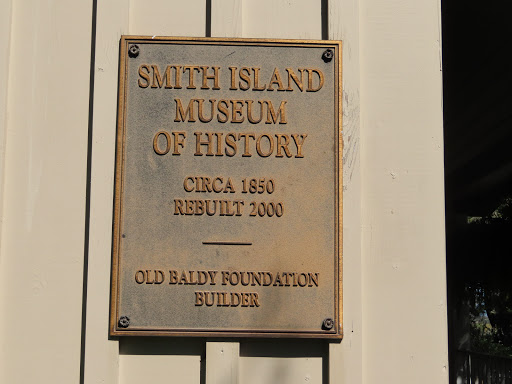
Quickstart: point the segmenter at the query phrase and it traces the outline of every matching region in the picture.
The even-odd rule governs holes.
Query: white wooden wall
[[[180,36],[206,36],[209,15],[211,36],[322,39],[321,0],[212,0],[210,15],[206,0],[101,0],[95,5],[92,0],[1,0],[0,38],[0,383],[143,383],[147,382],[280,384],[305,383],[448,383],[445,279],[440,0],[328,0],[328,38],[343,40],[344,129],[344,339],[339,345],[313,341],[213,341],[201,339],[108,339],[108,325],[112,212],[119,39],[122,34]]]

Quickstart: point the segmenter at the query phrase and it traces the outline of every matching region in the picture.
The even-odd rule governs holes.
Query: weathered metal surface
[[[328,41],[195,39],[126,37],[121,40],[120,80],[115,201],[111,314],[111,335],[279,336],[340,338],[341,331],[341,43]]]

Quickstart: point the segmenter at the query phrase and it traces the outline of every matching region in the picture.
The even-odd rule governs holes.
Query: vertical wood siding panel
[[[92,160],[91,177],[88,272],[87,293],[87,309],[85,351],[84,380],[85,384],[100,383],[118,383],[118,340],[108,340],[112,223],[112,212],[116,125],[119,45],[120,35],[128,33],[129,15],[129,0],[103,0],[98,1],[97,16],[94,73],[93,137],[91,151]]]
[[[239,355],[240,347],[240,342],[206,342],[206,384],[238,384],[240,381],[240,369],[239,371],[240,359]],[[223,37],[234,38],[243,36],[243,4],[242,0],[227,0],[222,2],[212,1],[211,18],[211,37]]]
[[[361,360],[362,354],[362,337],[361,276],[361,180],[360,157],[360,81],[359,58],[359,0],[328,0],[328,23],[329,39],[343,40],[343,296],[344,339],[340,344],[330,344],[330,383],[356,384],[362,382]]]
[[[160,347],[155,354],[153,343],[148,344],[143,340],[137,338],[129,341],[121,340],[119,375],[119,384],[126,384],[150,380],[155,382],[200,383],[200,359],[201,349],[196,346],[188,356],[184,356],[175,348],[168,349]],[[177,0],[130,0],[129,29],[126,33],[133,35],[184,36],[196,36],[201,37],[205,35],[206,9],[206,2],[202,0],[194,0],[185,2]],[[114,155],[114,145],[111,145],[109,157]],[[124,344],[129,345],[130,353],[125,353]],[[168,339],[170,345],[176,345],[176,340]],[[191,339],[183,344],[196,344]],[[112,200],[110,200],[110,212],[112,205]],[[109,185],[112,190],[112,181]]]
[[[2,12],[0,15],[0,247],[1,245],[3,206],[3,189],[5,165],[5,142],[7,126],[7,102],[8,80],[10,56],[10,48],[12,20],[11,16],[12,8],[12,0],[5,0],[2,4]],[[0,328],[1,326],[1,320],[0,318]]]
[[[447,349],[444,220],[443,137],[442,127],[442,75],[440,69],[440,6],[438,0],[430,0],[418,2],[361,0],[361,138],[363,258],[363,382],[408,383],[447,383]]]
[[[190,0],[186,1],[172,0],[130,0],[130,34],[135,35],[140,35],[181,36],[191,36],[204,37],[205,32],[206,10],[206,0]]]
[[[278,384],[307,383],[316,383],[320,384],[328,382],[328,356],[329,352],[328,343],[322,340],[307,340],[278,339],[274,340],[258,340],[243,342],[241,346],[240,371],[240,384],[259,384],[274,383]]]
[[[229,37],[233,38],[238,37],[243,37],[243,9],[244,5],[243,0],[226,0],[224,1],[213,1],[212,5],[211,20],[211,31],[212,37]]]
[[[245,352],[243,357],[240,357],[240,383],[246,384],[267,383],[295,383],[299,382],[316,383],[323,383],[323,358],[327,358],[327,350],[320,356],[317,352],[308,357],[308,352],[317,348],[317,344],[309,340],[303,340],[298,344],[290,343],[284,340],[276,340],[265,343],[267,354],[261,354],[261,348],[257,347],[260,343],[247,343],[244,347]],[[321,14],[321,1],[310,1],[265,0],[256,2],[244,2],[242,8],[242,37],[309,39],[320,39],[322,35]],[[282,352],[278,355],[273,354],[276,349]]]
[[[206,342],[206,384],[238,384],[240,381],[239,362],[240,344],[237,342]]]
[[[322,376],[322,357],[286,358],[278,357],[266,358],[258,357],[246,358],[241,360],[242,364],[241,375],[241,383],[248,384],[294,384],[298,383],[319,384],[324,383]]]
[[[0,332],[1,362],[0,383],[73,383],[79,381],[80,361],[80,337],[83,259],[89,87],[91,21],[91,1],[60,2],[39,0],[33,1],[13,2],[9,54],[2,58],[2,69],[9,60],[8,87],[2,86],[3,97],[0,108],[4,108],[7,95],[7,118],[1,122],[6,123],[4,169],[2,239],[0,261],[0,310],[2,321]],[[8,36],[9,23],[2,24],[2,39]],[[3,42],[1,54],[7,53]],[[2,15],[3,22],[8,15]],[[2,70],[2,76],[8,73]]]
[[[121,355],[120,362],[120,367],[119,382],[123,384],[160,383],[200,384],[200,378],[199,359],[194,356],[172,355],[150,355]]]
[[[243,37],[280,38],[307,39],[321,39],[321,1],[301,0],[294,1],[286,0],[260,0],[260,1],[243,2]]]

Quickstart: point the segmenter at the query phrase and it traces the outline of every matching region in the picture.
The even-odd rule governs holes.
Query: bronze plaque
[[[159,38],[126,36],[121,39],[117,143],[111,311],[111,335],[173,335],[247,337],[305,337],[340,338],[342,334],[341,291],[341,41],[319,41],[194,38]]]

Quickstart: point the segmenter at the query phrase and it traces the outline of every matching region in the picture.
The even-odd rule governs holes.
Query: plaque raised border
[[[343,336],[342,298],[342,143],[342,41],[307,40],[202,38],[134,36],[122,36],[120,44],[119,82],[116,151],[113,227],[111,294],[110,317],[110,336],[185,336],[208,337],[254,337],[273,338],[277,337],[339,339]],[[130,319],[119,312],[120,275],[119,270],[122,256],[120,250],[121,234],[120,229],[123,218],[122,196],[123,190],[123,172],[126,146],[125,123],[127,107],[127,62],[131,53],[130,46],[134,44],[171,44],[235,46],[251,47],[252,46],[305,48],[312,47],[331,50],[328,59],[334,61],[336,84],[334,84],[334,126],[336,142],[334,146],[335,168],[333,179],[335,192],[334,237],[333,271],[334,295],[334,319],[325,319],[329,324],[319,324],[318,331],[306,331],[298,329],[272,329],[258,330],[241,327],[227,330],[174,328],[169,330],[155,327],[148,329],[132,329],[128,327]]]

